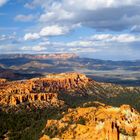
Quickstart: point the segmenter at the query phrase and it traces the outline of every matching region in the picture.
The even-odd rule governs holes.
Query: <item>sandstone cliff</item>
[[[17,105],[23,103],[28,103],[26,102],[31,103],[37,101],[42,101],[49,102],[51,104],[56,103],[58,102],[58,98],[56,93],[31,93],[29,94],[17,94],[6,96],[6,98],[1,98],[0,100],[2,104],[11,105]]]
[[[128,105],[122,105],[120,108],[116,107],[107,106],[103,106],[93,107],[83,108],[69,109],[67,114],[66,112],[63,117],[59,120],[48,120],[48,121],[44,130],[43,131],[45,135],[39,140],[46,140],[50,138],[48,137],[53,137],[66,140],[66,139],[87,140],[129,140],[139,140],[140,138],[140,114]],[[45,136],[48,134],[50,136]]]
[[[47,93],[57,93],[60,98],[65,100],[66,99],[67,104],[70,104],[70,100],[72,105],[73,104],[72,100],[75,99],[73,100],[77,99],[75,97],[84,97],[79,100],[80,101],[85,100],[89,98],[88,100],[98,100],[104,102],[108,101],[112,98],[122,95],[129,94],[131,99],[131,95],[135,95],[138,97],[140,92],[140,88],[128,87],[124,87],[116,85],[104,83],[99,83],[95,81],[90,79],[83,74],[75,73],[63,73],[59,74],[51,74],[41,78],[34,78],[29,80],[25,80],[10,82],[7,81],[0,85],[0,104],[7,104],[11,105],[10,101],[9,100],[16,95],[17,96],[21,95],[21,98],[25,96],[30,98],[30,94],[35,94],[39,96],[40,93],[46,94]],[[67,95],[69,95],[74,97],[69,99],[69,97],[63,98],[63,97]],[[137,107],[140,104],[136,104]]]
[[[47,91],[56,91],[61,92],[61,91],[65,92],[72,91],[73,89],[77,90],[81,88],[84,88],[89,81],[89,80],[84,74],[74,73],[63,73],[59,74],[51,74],[46,76],[46,78],[36,79],[32,79],[32,82],[33,80],[35,84],[43,83],[43,87],[48,87]]]

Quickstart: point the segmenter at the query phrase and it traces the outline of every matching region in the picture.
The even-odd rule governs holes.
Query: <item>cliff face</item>
[[[58,95],[57,93],[45,92],[39,92],[43,90],[40,89],[44,89],[42,87],[38,87],[41,84],[37,85],[37,86],[35,84],[31,79],[31,81],[26,80],[28,81],[11,82],[3,82],[0,86],[0,105],[9,106],[14,106],[23,105],[29,103],[31,104],[37,102],[38,104],[43,103],[47,104],[46,105],[46,107],[52,106],[56,106],[63,105],[64,103],[64,102],[58,99]],[[36,87],[35,89],[35,85]]]
[[[49,103],[51,104],[55,103],[53,104],[57,103],[56,104],[58,103],[58,98],[56,93],[32,93],[28,94],[17,94],[6,96],[6,98],[2,98],[1,101],[2,104],[9,105],[16,105],[24,103],[31,103],[36,101],[40,101],[40,102],[44,101]]]
[[[140,138],[140,114],[134,110],[134,109],[127,105],[124,105],[120,107],[120,108],[108,106],[103,106],[83,108],[69,109],[67,113],[59,120],[48,120],[48,121],[44,130],[43,130],[45,134],[51,134],[48,136],[52,137],[55,137],[61,139],[66,139],[95,140],[127,140],[125,139],[134,140],[139,140]],[[49,139],[47,135],[46,139],[45,139],[45,135],[39,140],[44,140]]]
[[[67,92],[70,90],[77,89],[78,91],[79,87],[84,87],[89,81],[89,79],[84,75],[75,73],[71,73],[67,74],[63,73],[61,74],[55,74],[49,75],[45,78],[37,78],[29,80],[12,82],[7,82],[3,83],[0,87],[0,104],[12,105],[16,105],[27,102],[42,101],[48,101],[49,97],[52,100],[57,98],[57,92]]]
[[[40,81],[37,79],[33,79],[33,80],[36,85],[40,83],[39,82],[43,83],[43,87],[48,87],[47,91],[48,90],[49,91],[53,91],[54,93],[54,91],[58,92],[56,91],[60,92],[63,91],[63,92],[67,91],[71,91],[71,90],[75,89],[75,90],[86,86],[86,85],[89,81],[89,80],[85,75],[76,73],[62,73],[60,74],[51,74],[46,76],[46,78],[41,78]]]
[[[85,75],[76,73],[62,73],[60,74],[54,74],[46,76],[46,78],[36,78],[29,80],[20,81],[14,82],[8,82],[0,87],[0,94],[9,93],[9,94],[16,93],[20,94],[24,93],[28,93],[33,92],[33,93],[38,92],[58,92],[71,90],[76,89],[74,90],[85,87],[89,80]]]
[[[75,73],[62,73],[60,74],[51,74],[41,78],[35,78],[28,80],[24,80],[12,82],[2,82],[4,83],[0,85],[0,104],[7,104],[11,105],[10,101],[11,96],[13,97],[18,95],[25,96],[29,97],[30,94],[36,94],[39,96],[40,93],[46,94],[49,93],[58,93],[58,96],[61,96],[63,99],[64,94],[66,95],[84,97],[91,97],[95,100],[105,101],[113,97],[115,97],[121,94],[129,93],[134,94],[134,93],[138,94],[140,93],[140,89],[136,88],[130,88],[118,86],[112,84],[100,83],[94,81],[90,79],[83,74]],[[69,105],[69,100],[68,103]]]

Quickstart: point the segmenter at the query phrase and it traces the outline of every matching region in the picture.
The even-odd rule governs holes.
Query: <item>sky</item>
[[[87,57],[99,59],[118,60],[140,60],[140,0],[0,0],[0,54],[15,53],[28,53],[32,54],[41,53],[76,53],[82,57]]]

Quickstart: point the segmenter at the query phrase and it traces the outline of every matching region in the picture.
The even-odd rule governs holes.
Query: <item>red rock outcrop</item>
[[[4,98],[0,99],[0,104],[13,105],[17,105],[23,103],[28,103],[26,102],[31,103],[37,101],[45,101],[51,103],[51,104],[56,103],[57,103],[58,99],[57,94],[55,93],[35,93],[37,94],[33,93],[29,93],[31,94],[16,94],[7,96]]]
[[[57,97],[55,93],[59,92],[59,93],[63,91],[63,92],[67,93],[69,91],[75,90],[77,89],[78,90],[86,85],[89,81],[89,80],[85,75],[76,73],[63,73],[59,74],[54,74],[48,75],[44,78],[35,78],[30,80],[26,80],[11,82],[6,82],[0,85],[0,104],[15,105],[26,102],[31,102],[36,100],[36,97],[38,101],[42,101],[52,97],[58,98]],[[54,98],[51,99],[54,100]],[[51,93],[53,94],[50,94]]]
[[[94,140],[127,140],[125,139],[134,140],[139,140],[140,138],[140,132],[139,134],[140,126],[140,114],[128,105],[124,105],[120,107],[120,108],[108,106],[100,106],[96,108],[94,107],[83,108],[69,109],[67,113],[59,120],[48,120],[48,121],[44,130],[47,134],[50,134],[49,137],[53,137],[66,140],[67,139]],[[43,136],[44,140],[45,140],[45,135]]]
[[[42,82],[44,87],[48,87],[48,90],[51,91],[59,91],[64,90],[62,91],[67,90],[78,89],[78,88],[86,86],[86,85],[89,81],[89,80],[84,74],[74,73],[62,73],[60,74],[51,74],[46,76],[46,78],[42,78],[40,79]],[[34,83],[38,83],[38,79],[37,79],[32,80],[36,82]]]
[[[32,80],[28,80],[26,81],[22,81],[10,82],[6,82],[0,85],[0,105],[9,105],[9,106],[13,105],[17,105],[26,103],[41,102],[47,102],[51,105],[59,104],[60,102],[60,101],[57,96],[59,95],[57,93],[45,92],[40,92],[43,87],[41,86],[40,88],[39,86],[41,83],[40,84],[36,86],[36,90],[35,88],[35,84]],[[33,91],[35,92],[32,92]]]
[[[46,76],[46,78],[35,78],[30,80],[20,81],[12,82],[8,82],[0,87],[0,94],[6,94],[4,93],[15,94],[21,94],[26,93],[26,94],[30,93],[43,92],[58,92],[71,90],[76,89],[80,90],[79,89],[86,86],[86,85],[89,81],[89,80],[85,75],[76,73],[63,73],[59,74],[51,74]]]

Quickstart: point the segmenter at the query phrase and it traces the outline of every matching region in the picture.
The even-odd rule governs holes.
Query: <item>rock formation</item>
[[[109,102],[107,103],[111,104],[111,98],[116,99],[114,98],[122,94],[122,98],[119,97],[116,103],[116,105],[114,100],[112,101],[116,106],[123,103],[124,99],[128,99],[128,94],[132,104],[135,95],[137,103],[139,103],[139,97],[140,89],[132,87],[122,87],[122,86],[104,83],[99,83],[86,77],[85,75],[77,73],[62,73],[60,74],[51,74],[44,77],[38,78],[34,78],[29,80],[9,81],[1,80],[0,89],[0,108],[2,112],[11,113],[15,112],[17,114],[22,111],[24,112],[28,111],[32,111],[35,115],[34,111],[38,114],[36,111],[42,112],[42,116],[43,114],[44,108],[48,108],[55,113],[54,107],[57,108],[58,117],[63,117],[59,120],[48,120],[46,126],[42,131],[44,135],[40,140],[46,140],[51,138],[60,140],[58,139],[95,140],[134,140],[140,140],[140,114],[128,105],[122,105],[120,108],[116,107],[107,106],[104,104],[92,102],[93,101],[101,101],[104,103]],[[82,106],[83,101],[84,103],[83,107],[79,108],[72,109],[68,109],[68,107]],[[61,115],[61,112],[67,110],[68,110]],[[136,104],[138,110],[139,104]],[[3,127],[5,130],[5,123]]]
[[[17,105],[23,103],[31,103],[37,101],[42,101],[49,102],[51,104],[56,103],[58,102],[58,98],[56,93],[32,93],[28,94],[17,94],[6,96],[6,98],[4,98],[0,99],[0,103],[2,104],[11,105]]]
[[[86,96],[91,97],[97,100],[104,101],[105,99],[109,99],[109,98],[118,96],[120,94],[125,93],[125,92],[134,94],[135,92],[138,93],[139,93],[140,90],[136,88],[130,88],[113,85],[114,84],[99,83],[95,81],[90,79],[83,74],[75,73],[61,73],[59,74],[50,74],[45,77],[39,78],[35,78],[28,80],[22,80],[10,82],[11,81],[3,82],[4,83],[0,85],[0,104],[12,104],[9,102],[10,98],[18,95],[25,96],[29,95],[28,96],[33,93],[33,94],[48,93],[58,93],[58,96],[62,95],[61,96],[63,99],[63,94],[68,94],[74,96],[84,97]]]
[[[24,80],[13,82],[9,82],[0,87],[0,94],[9,93],[18,93],[18,94],[34,92],[53,92],[60,91],[58,92],[65,91],[66,91],[74,89],[78,89],[84,87],[89,81],[89,80],[85,75],[76,73],[62,73],[60,74],[55,74],[47,75],[46,78],[36,78],[29,80]]]
[[[58,99],[58,95],[57,93],[45,92],[41,92],[43,88],[44,87],[41,87],[42,84],[36,85],[35,84],[32,80],[26,80],[28,81],[24,81],[8,82],[4,82],[4,83],[0,85],[0,105],[6,105],[10,106],[21,105],[21,104],[23,105],[27,103],[41,102],[45,102],[49,104],[47,105],[55,105],[59,106],[59,104],[63,105],[63,101],[61,101]],[[38,86],[40,85],[40,87]]]
[[[37,101],[47,101],[51,100],[50,102],[51,104],[54,100],[58,100],[57,95],[56,93],[59,92],[59,93],[63,91],[63,92],[67,92],[72,90],[75,89],[75,90],[85,86],[89,81],[89,80],[85,75],[76,73],[63,73],[59,74],[54,74],[48,75],[44,78],[35,78],[30,80],[26,80],[10,82],[5,82],[2,80],[4,82],[0,87],[0,104],[3,105],[17,105],[23,103],[29,102],[29,103]]]
[[[0,79],[0,84],[2,84],[6,82],[8,80],[1,78]]]
[[[62,73],[60,74],[51,74],[46,76],[46,78],[39,79],[42,81],[42,82],[44,86],[44,87],[48,87],[49,89],[47,90],[52,91],[60,91],[64,90],[63,91],[75,89],[79,89],[78,88],[86,86],[86,85],[89,81],[89,80],[84,74],[74,73]],[[38,81],[38,80],[34,80],[36,84]]]
[[[140,114],[128,105],[124,105],[120,107],[120,108],[108,106],[103,106],[93,107],[83,108],[69,109],[67,114],[66,112],[63,117],[59,120],[48,120],[48,121],[44,130],[44,134],[51,134],[45,138],[45,135],[39,140],[47,140],[48,137],[52,137],[60,139],[74,139],[79,140],[77,139],[84,140],[113,140],[128,140],[126,139],[133,140],[139,140],[140,138]]]

